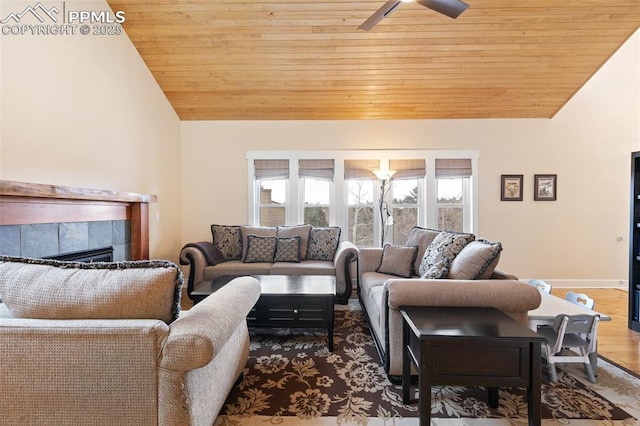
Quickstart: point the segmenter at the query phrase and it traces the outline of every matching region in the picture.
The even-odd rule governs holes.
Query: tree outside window
[[[398,245],[404,245],[412,228],[418,224],[418,179],[407,179],[405,180],[396,180],[392,181],[392,211],[393,225],[392,229],[393,235],[393,244]]]
[[[374,223],[373,180],[348,180],[348,226],[349,240],[359,247],[370,247],[374,245]]]
[[[438,210],[438,228],[442,230],[447,230],[459,232],[463,232],[464,228],[464,214],[463,191],[463,178],[450,178],[448,179],[438,179],[437,184],[438,198],[437,196]]]
[[[329,226],[330,222],[330,200],[331,196],[330,189],[330,182],[326,180],[307,178],[303,178],[304,190],[304,210],[303,215],[305,224],[310,224],[314,226],[321,227]]]

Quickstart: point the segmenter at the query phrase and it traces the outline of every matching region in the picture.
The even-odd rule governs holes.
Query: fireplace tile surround
[[[77,251],[113,246],[114,250],[114,261],[131,260],[131,225],[129,220],[115,220],[113,221],[103,221],[15,225],[0,225],[0,255],[6,255],[32,257],[42,257]]]

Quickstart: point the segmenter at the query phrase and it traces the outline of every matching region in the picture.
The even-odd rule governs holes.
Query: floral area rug
[[[401,398],[402,388],[389,382],[382,367],[363,314],[357,301],[351,301],[348,306],[335,307],[334,352],[328,352],[326,334],[318,330],[252,330],[250,355],[243,379],[231,392],[216,422],[216,426],[234,426],[279,424],[283,425],[296,424],[417,425],[418,410],[416,404],[404,405]],[[558,383],[550,384],[543,368],[542,409],[543,424],[607,424],[640,425],[640,380],[599,359],[598,384],[589,384],[580,365],[558,369]],[[431,413],[433,424],[454,425],[479,424],[527,424],[526,394],[524,389],[504,388],[499,390],[499,406],[496,410],[489,407],[485,387],[442,386],[433,388]]]

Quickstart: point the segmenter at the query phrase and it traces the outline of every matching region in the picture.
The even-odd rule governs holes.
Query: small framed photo
[[[555,201],[557,198],[557,174],[535,174],[534,177],[534,201]]]
[[[501,175],[501,201],[523,201],[523,191],[522,193],[523,185],[523,175]]]

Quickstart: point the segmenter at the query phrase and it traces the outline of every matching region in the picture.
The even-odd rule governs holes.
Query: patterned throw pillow
[[[447,277],[451,264],[456,256],[460,253],[465,246],[476,238],[473,234],[458,233],[452,232],[444,231],[437,235],[427,249],[422,259],[419,271],[421,278],[426,279],[438,279]]]
[[[414,274],[414,266],[413,264],[417,254],[418,248],[417,246],[411,247],[400,247],[386,244],[383,250],[381,262],[376,271],[377,272],[394,275],[406,278],[411,278]]]
[[[307,260],[318,260],[331,261],[333,260],[339,244],[341,228],[337,227],[312,227],[309,237],[309,242],[307,256]]]
[[[217,225],[213,224],[211,227],[214,247],[219,250],[225,260],[238,260],[242,258],[242,243],[240,226],[231,226]]]
[[[275,257],[274,262],[300,262],[300,250],[301,252],[300,236],[288,238],[277,238]]]
[[[249,235],[268,237],[276,237],[277,231],[277,227],[255,226],[240,226],[240,230],[242,239],[242,254],[241,258],[244,259],[246,258],[247,250],[247,239]]]
[[[274,259],[277,241],[276,237],[268,237],[252,235],[247,235],[247,250],[243,262],[248,263],[256,263],[265,262],[272,263]]]
[[[502,248],[501,242],[491,242],[483,239],[479,239],[466,245],[460,253],[454,259],[449,270],[448,279],[465,279],[469,280],[482,279],[488,279],[491,275],[497,265]]]

